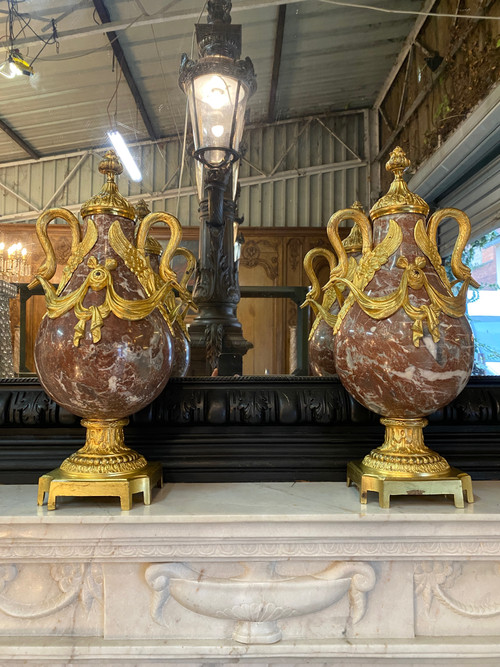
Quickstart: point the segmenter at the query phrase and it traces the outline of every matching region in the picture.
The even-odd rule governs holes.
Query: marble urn
[[[470,476],[450,467],[446,460],[424,444],[423,429],[427,423],[425,416],[443,407],[458,395],[467,383],[472,368],[474,345],[471,329],[465,315],[468,285],[478,286],[460,258],[470,235],[470,223],[464,212],[450,208],[435,212],[427,221],[429,208],[425,201],[409,190],[402,176],[410,163],[402,150],[396,147],[385,167],[395,175],[389,192],[372,207],[369,218],[359,211],[347,209],[334,214],[328,223],[328,235],[338,259],[325,290],[344,287],[346,296],[338,313],[334,315],[316,301],[312,305],[331,329],[336,370],[343,385],[360,403],[381,416],[385,431],[385,442],[362,460],[348,465],[348,484],[353,482],[360,488],[361,502],[367,502],[367,491],[378,491],[381,506],[388,507],[391,494],[454,494],[456,506],[464,506],[464,491],[469,502],[473,500]],[[439,224],[448,217],[458,222],[458,235],[451,259],[452,279],[448,275],[438,251],[436,239]],[[362,253],[353,269],[339,237],[339,225],[346,219],[354,219],[362,234]]]
[[[174,315],[167,306],[168,298],[175,292],[184,293],[169,265],[181,239],[180,225],[174,217],[164,213],[153,213],[143,218],[135,234],[136,211],[118,191],[115,178],[123,169],[114,152],[109,151],[99,165],[99,171],[107,177],[104,187],[81,208],[82,226],[72,213],[64,209],[51,209],[43,213],[37,221],[37,235],[47,256],[30,285],[41,284],[45,294],[47,311],[41,323],[35,345],[35,362],[40,381],[48,395],[71,412],[82,417],[82,425],[86,427],[86,442],[84,447],[64,461],[59,468],[40,478],[38,500],[41,505],[48,491],[48,509],[54,509],[56,496],[120,496],[122,509],[130,509],[132,493],[143,492],[145,502],[149,504],[151,487],[162,482],[161,465],[148,464],[144,457],[124,445],[123,427],[128,423],[128,416],[144,407],[156,397],[166,384],[172,369]],[[48,224],[56,218],[67,222],[72,232],[71,254],[57,288],[49,282],[55,273],[56,259],[47,231]],[[165,222],[171,228],[171,237],[157,270],[153,270],[144,250],[149,229],[157,222]]]
[[[309,370],[310,374],[323,377],[336,376],[335,362],[333,348],[334,341],[331,328],[326,321],[322,318],[321,313],[316,312],[316,316],[311,327],[308,344]],[[310,302],[314,308],[314,303],[321,295],[321,286],[315,267],[315,262],[318,258],[322,258],[328,262],[330,271],[337,265],[336,255],[330,250],[320,247],[311,249],[304,258],[304,269],[311,283]],[[339,287],[331,285],[327,290],[323,291],[321,302],[322,308],[327,310],[332,315],[337,315],[345,297],[343,285]],[[360,230],[355,223],[349,234],[342,242],[347,253],[352,255],[353,260],[358,258],[362,247]],[[360,202],[355,201],[351,208],[363,212],[363,208]],[[353,272],[357,262],[351,260],[349,277]]]
[[[176,296],[172,291],[167,296],[167,306],[171,314],[172,343],[173,341],[171,377],[183,377],[187,375],[191,358],[190,339],[185,320],[187,314],[190,310],[198,310],[187,289],[188,282],[193,274],[196,264],[196,257],[186,248],[180,247],[176,249],[173,257],[182,256],[186,262],[186,266],[180,281],[183,291]],[[153,270],[158,273],[160,265],[160,259],[163,252],[163,247],[154,237],[148,236],[146,240],[145,251]],[[145,201],[140,199],[136,207],[137,217],[140,223],[151,211]]]

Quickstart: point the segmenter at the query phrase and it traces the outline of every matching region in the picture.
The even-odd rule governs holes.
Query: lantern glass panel
[[[238,151],[244,124],[245,107],[248,95],[245,86],[237,79],[229,76],[210,73],[195,78],[188,90],[190,112],[193,128],[195,150],[215,148],[211,150],[206,150],[203,155],[206,162],[213,166],[219,166],[227,160],[227,155],[225,151],[214,149],[228,148]]]

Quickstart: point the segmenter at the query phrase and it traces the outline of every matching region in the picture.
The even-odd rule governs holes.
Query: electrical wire
[[[118,99],[117,95],[122,76],[122,69],[118,66],[118,70],[115,75],[116,83],[114,91],[108,103],[106,110],[108,118],[109,125],[111,129],[115,129],[117,119],[118,103]],[[114,123],[112,121],[109,110],[113,100],[115,100],[115,104]],[[113,58],[113,64],[114,62],[114,56]]]
[[[179,218],[179,212],[181,192],[183,173],[184,172],[187,137],[188,119],[189,111],[188,100],[186,100],[184,130],[183,137],[181,161],[181,168],[179,178],[179,183],[176,201],[176,217]],[[194,55],[195,28],[193,28],[191,44],[190,57],[192,59]],[[205,1],[197,21],[199,23],[204,12],[207,2]]]
[[[468,19],[500,20],[500,17],[481,15],[471,15],[446,13],[428,12],[413,10],[408,10],[390,9],[369,5],[337,0],[318,0],[321,2],[337,6],[364,9],[393,14],[399,14],[421,16],[427,16],[441,18]]]
[[[164,69],[162,60],[160,55],[158,43],[154,29],[154,25],[150,25],[155,47],[158,62],[159,62],[162,75],[163,84],[164,88],[165,99],[168,109],[169,113],[174,125],[175,131],[177,135],[179,140],[179,145],[181,142],[181,137],[180,133],[175,116],[172,110],[169,100],[168,89],[165,70]],[[157,142],[156,147],[162,158],[166,165],[166,157],[160,148]],[[142,8],[142,3],[139,3],[141,6]]]
[[[10,49],[13,50],[17,39],[22,34],[26,37],[26,30],[30,30],[33,34],[42,44],[42,45],[35,57],[31,59],[30,66],[36,61],[44,49],[50,44],[55,44],[57,52],[59,54],[59,46],[56,23],[54,19],[51,19],[52,29],[52,35],[47,39],[38,34],[31,25],[32,20],[30,14],[21,14],[18,10],[18,6],[19,0],[7,0],[8,10],[8,16],[7,20],[8,30],[8,36],[10,44]],[[14,25],[16,21],[19,22],[19,31],[14,35]]]
[[[114,41],[118,40],[119,36],[117,35],[112,39],[110,39],[104,46],[84,50],[65,56],[60,55],[54,56],[47,56],[39,59],[42,61],[47,62],[51,61],[70,60],[82,57],[107,50]],[[181,1],[179,0],[171,0],[171,2],[161,9],[152,14],[146,12],[141,14],[136,17],[121,30],[122,33],[132,27],[138,21],[143,18],[153,18],[159,15],[164,14],[174,5]],[[106,25],[95,21],[99,25]]]

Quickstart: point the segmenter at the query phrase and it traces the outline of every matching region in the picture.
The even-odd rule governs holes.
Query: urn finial
[[[397,146],[391,153],[388,161],[385,166],[387,171],[391,171],[395,174],[395,179],[401,179],[403,174],[411,165],[410,161],[401,147]]]
[[[148,215],[151,211],[148,205],[144,199],[140,199],[137,203],[135,207],[136,212],[138,220],[141,221]]]
[[[152,255],[159,256],[163,253],[163,248],[159,242],[155,238],[148,234],[146,239],[145,248],[146,253]],[[141,222],[151,211],[148,205],[144,199],[140,199],[137,203],[135,207],[136,212],[138,221]]]
[[[82,218],[91,215],[102,213],[106,213],[123,217],[134,221],[136,217],[136,212],[133,206],[119,193],[117,185],[115,181],[115,177],[123,172],[123,167],[116,153],[112,150],[108,150],[99,164],[99,172],[107,176],[107,180],[100,192],[88,200],[81,208],[81,214]]]
[[[429,212],[429,207],[423,199],[410,191],[403,177],[403,173],[407,170],[411,163],[402,148],[398,146],[390,154],[389,160],[386,164],[386,170],[391,171],[394,175],[394,179],[386,195],[385,195],[375,203],[370,212],[370,217],[372,221],[384,215],[388,215],[396,213],[419,213],[426,216]]]
[[[120,175],[123,171],[123,167],[116,153],[112,150],[108,150],[104,156],[99,164],[98,168],[100,173],[107,175],[109,181],[114,181],[115,175]]]
[[[355,224],[346,238],[342,242],[345,249],[347,253],[361,252],[362,248],[362,238],[361,231],[358,225]],[[360,212],[364,214],[364,208],[360,201],[355,200],[350,208]]]

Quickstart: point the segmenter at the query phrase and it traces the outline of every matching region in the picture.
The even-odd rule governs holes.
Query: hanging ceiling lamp
[[[6,78],[12,79],[14,77],[23,75],[32,76],[34,72],[33,68],[21,54],[19,50],[14,48],[9,51],[6,59],[0,66],[0,74]]]
[[[196,35],[198,47],[199,60],[193,61],[184,53],[181,61],[179,85],[187,95],[194,140],[194,156],[202,166],[197,169],[198,188],[202,193],[203,167],[214,168],[226,167],[231,164],[237,163],[240,157],[239,148],[244,127],[246,106],[249,98],[256,90],[256,79],[252,62],[248,57],[244,60],[239,59],[241,54],[241,25],[232,25],[230,16],[231,4],[230,0],[214,0],[208,2],[208,24],[196,24]],[[233,173],[233,182],[237,181],[237,175]]]

